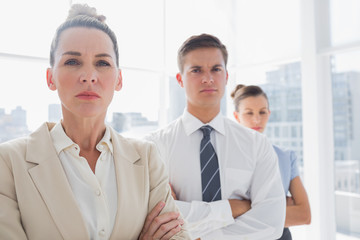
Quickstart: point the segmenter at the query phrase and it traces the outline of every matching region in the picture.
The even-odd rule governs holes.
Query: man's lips
[[[262,129],[261,127],[252,127],[252,129],[258,131]]]
[[[97,93],[89,91],[86,91],[82,92],[76,95],[77,98],[87,100],[91,100],[100,98],[100,97]]]
[[[209,89],[211,88],[207,89],[203,89],[199,92],[214,92],[218,90],[215,89],[211,89],[213,88]]]

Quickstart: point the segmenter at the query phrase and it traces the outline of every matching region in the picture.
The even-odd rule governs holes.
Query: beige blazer
[[[52,142],[49,132],[54,125],[53,123],[45,123],[39,129],[27,137],[0,144],[0,239],[13,239],[18,240],[22,239],[47,240],[65,239],[72,240],[89,239],[89,235],[78,206]],[[112,144],[113,143],[118,192],[118,208],[114,228],[110,239],[122,239],[126,240],[137,239],[142,229],[146,216],[160,200],[167,202],[163,212],[178,211],[172,197],[164,167],[153,145],[147,142],[124,138],[111,129]],[[190,239],[185,225],[182,231],[172,239]]]

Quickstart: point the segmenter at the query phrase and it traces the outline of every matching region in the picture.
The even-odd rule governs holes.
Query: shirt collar
[[[100,142],[97,144],[96,148],[100,151],[102,150],[100,149],[99,148],[100,145],[107,147],[111,152],[113,155],[113,148],[111,136],[110,130],[108,126],[106,126],[106,130],[104,135]]]
[[[52,138],[57,154],[59,155],[61,151],[65,150],[65,149],[75,145],[78,145],[72,141],[66,134],[60,122],[59,122],[51,129],[50,134]],[[110,130],[108,126],[106,126],[106,130],[104,136],[96,146],[96,147],[99,151],[103,151],[104,147],[108,148],[113,154],[113,146],[112,144]]]
[[[74,145],[76,145],[66,134],[64,131],[62,126],[60,122],[59,122],[51,129],[50,134],[52,138],[54,147],[55,147],[57,154],[59,155],[61,151]]]
[[[184,128],[185,132],[187,136],[191,135],[192,133],[196,131],[201,127],[205,125],[209,125],[210,126],[218,132],[223,135],[225,135],[225,133],[224,118],[220,112],[208,123],[203,123],[197,118],[191,114],[185,109],[183,114],[181,118]]]

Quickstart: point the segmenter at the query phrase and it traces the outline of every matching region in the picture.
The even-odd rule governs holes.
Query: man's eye
[[[200,69],[194,69],[190,72],[197,73],[201,72],[200,71]]]

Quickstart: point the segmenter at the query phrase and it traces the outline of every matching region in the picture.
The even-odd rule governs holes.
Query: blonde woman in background
[[[277,154],[280,171],[287,201],[285,225],[284,231],[281,240],[291,240],[292,238],[288,227],[297,225],[310,224],[311,219],[310,206],[306,192],[299,176],[295,152],[282,149],[274,145],[274,149]],[[267,96],[260,87],[251,85],[247,86],[239,84],[235,88],[231,94],[235,106],[234,117],[239,123],[258,132],[263,133],[266,127],[270,114],[269,104]],[[288,191],[292,196],[287,196]]]

